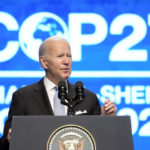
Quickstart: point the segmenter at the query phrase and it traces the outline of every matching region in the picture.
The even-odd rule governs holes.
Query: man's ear
[[[45,69],[48,69],[46,57],[45,59],[45,56],[40,56],[40,62],[41,66]]]

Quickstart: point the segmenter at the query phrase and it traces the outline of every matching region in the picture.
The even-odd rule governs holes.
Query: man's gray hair
[[[54,36],[50,37],[44,40],[44,41],[41,45],[39,49],[39,60],[41,56],[44,56],[49,47],[47,46],[49,45],[54,41],[56,41],[63,40],[67,42],[68,41],[64,38],[59,36]]]

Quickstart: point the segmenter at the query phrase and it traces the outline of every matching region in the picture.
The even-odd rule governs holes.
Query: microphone
[[[75,99],[76,100],[79,102],[82,102],[84,97],[85,97],[84,89],[83,84],[81,81],[77,81],[79,82],[76,82],[75,86],[75,90],[76,94]]]
[[[67,99],[66,85],[66,82],[64,81],[60,81],[58,84],[58,96],[61,100],[61,103],[64,104],[65,104],[65,99]]]

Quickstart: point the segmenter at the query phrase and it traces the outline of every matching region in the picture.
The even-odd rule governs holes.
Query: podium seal
[[[73,124],[69,125],[62,126],[56,129],[50,136],[47,143],[47,150],[96,150],[96,144],[94,139],[91,133],[86,129],[82,127],[77,125],[71,125]]]

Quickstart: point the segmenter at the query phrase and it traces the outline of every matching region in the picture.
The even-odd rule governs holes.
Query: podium
[[[10,143],[10,150],[133,150],[133,143],[131,131],[131,125],[129,116],[14,116],[12,122],[12,135]]]

